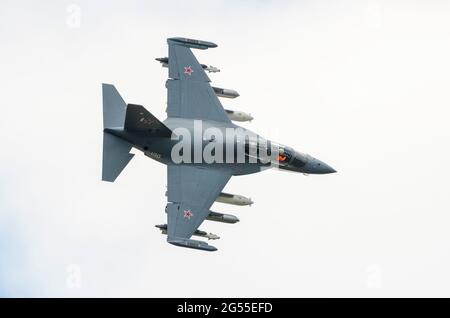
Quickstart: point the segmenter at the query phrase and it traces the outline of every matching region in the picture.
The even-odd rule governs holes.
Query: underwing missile
[[[239,222],[239,220],[236,216],[228,214],[224,214],[211,211],[210,212],[206,219],[212,221],[220,222],[224,223],[228,223],[233,224]]]
[[[210,73],[215,73],[220,72],[220,69],[216,68],[218,67],[211,66],[213,65],[208,66],[204,64],[200,64],[202,68]],[[161,63],[162,67],[166,67],[167,69],[169,61],[168,58],[169,57],[164,57],[160,58],[154,58]]]
[[[242,206],[246,205],[250,205],[250,206],[254,203],[251,199],[241,195],[231,194],[221,192],[215,201],[217,202]]]
[[[239,96],[240,96],[238,92],[232,89],[227,89],[216,87],[212,87],[216,95],[220,97],[229,98],[235,98]]]
[[[226,112],[231,121],[236,121],[243,122],[247,121],[251,121],[253,120],[253,116],[252,118],[251,114],[240,111],[236,111],[225,109]]]
[[[214,240],[219,239],[221,238],[217,235],[212,233],[208,233],[204,231],[200,230],[196,230],[193,234],[195,236],[208,238],[206,239],[210,240]],[[167,224],[162,224],[160,225],[154,225],[161,230],[161,234],[166,235],[167,235]]]

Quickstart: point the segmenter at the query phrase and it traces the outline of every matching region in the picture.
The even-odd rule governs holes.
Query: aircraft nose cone
[[[318,166],[318,171],[321,171],[318,173],[325,174],[336,173],[337,171],[327,164],[323,162],[319,161]]]
[[[337,171],[327,164],[317,159],[314,158],[308,162],[307,167],[307,173],[316,174],[328,174],[337,172]]]

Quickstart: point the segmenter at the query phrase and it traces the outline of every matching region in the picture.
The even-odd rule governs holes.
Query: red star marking
[[[186,218],[190,220],[190,219],[193,215],[192,211],[190,210],[184,210],[184,218]]]
[[[186,74],[190,76],[194,71],[193,70],[191,66],[186,66],[188,67],[184,67],[184,74]]]

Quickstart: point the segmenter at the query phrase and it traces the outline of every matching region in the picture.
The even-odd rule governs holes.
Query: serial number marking
[[[149,155],[150,156],[157,159],[161,159],[162,155],[161,157],[161,154],[154,152],[150,152]]]

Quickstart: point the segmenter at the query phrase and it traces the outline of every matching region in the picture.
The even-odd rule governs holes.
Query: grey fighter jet
[[[167,165],[167,224],[156,225],[167,237],[167,242],[177,246],[212,251],[218,250],[204,241],[191,239],[192,235],[210,239],[218,239],[217,235],[197,229],[206,220],[227,223],[235,223],[239,220],[235,216],[211,211],[210,207],[215,201],[239,205],[249,205],[253,203],[249,198],[221,192],[232,176],[256,173],[272,167],[307,174],[326,174],[336,172],[330,166],[311,156],[274,142],[269,141],[250,131],[233,123],[233,117],[222,106],[217,96],[234,98],[239,95],[236,91],[212,87],[205,71],[209,68],[198,62],[191,49],[206,49],[218,46],[210,42],[177,37],[167,39],[169,49],[168,57],[159,59],[168,69],[169,77],[166,83],[167,91],[167,118],[162,122],[142,106],[133,104],[126,104],[113,85],[103,83],[103,153],[102,180],[113,182],[133,157],[129,152],[133,146],[149,157]]]

